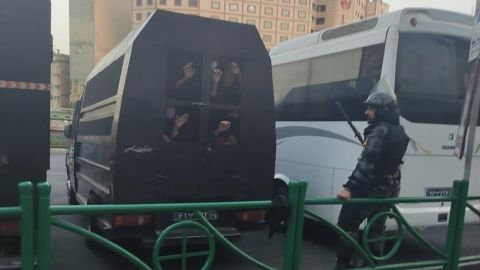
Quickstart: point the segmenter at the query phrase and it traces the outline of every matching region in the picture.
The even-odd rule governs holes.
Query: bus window
[[[233,110],[215,109],[211,110],[210,117],[209,130],[210,144],[215,145],[219,144],[230,145],[237,144],[240,139],[240,112]]]
[[[168,69],[167,78],[167,85],[168,97],[175,100],[196,101],[200,101],[201,97],[202,64],[202,56],[201,54],[184,51],[170,51],[167,64]]]
[[[274,67],[274,72],[278,75],[274,76],[274,84],[276,103],[277,121],[342,121],[343,117],[334,102],[341,101],[353,121],[361,121],[365,120],[363,113],[365,109],[363,103],[374,84],[380,77],[384,51],[384,44],[378,44],[372,46],[318,57],[310,60],[306,60]],[[308,82],[308,74],[311,74]],[[283,99],[277,99],[284,95]]]
[[[243,63],[238,59],[229,57],[215,56],[211,64],[212,72],[211,91],[210,96],[212,104],[213,103],[229,104],[240,105],[241,101],[242,86],[243,80],[242,76],[243,68]]]
[[[466,86],[465,81],[468,71],[467,62],[469,47],[469,41],[451,37],[431,34],[411,33],[402,33],[400,36],[397,60],[396,83],[396,89],[398,93],[402,116],[410,121],[415,122],[441,124],[457,124],[460,118]]]
[[[171,105],[167,105],[164,116],[164,129],[162,133],[162,138],[163,142],[168,143],[175,143],[198,142],[199,138],[199,121],[200,111],[198,108],[186,107],[175,106]]]
[[[295,103],[302,102],[304,98],[301,93],[295,93],[295,95],[291,96],[288,99],[285,97],[295,90],[297,92],[304,90],[298,90],[306,87],[308,83],[309,65],[309,60],[299,60],[301,61],[291,62],[291,63],[274,66],[272,68],[272,73],[276,75],[273,78],[274,90],[274,94],[275,104],[284,103],[281,105],[288,106],[288,102]],[[295,98],[297,96],[296,100],[290,100]]]

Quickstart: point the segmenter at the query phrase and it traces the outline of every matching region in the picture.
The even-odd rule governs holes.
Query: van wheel
[[[77,201],[75,193],[72,189],[68,189],[67,192],[68,199],[68,203],[71,205],[78,205],[78,201]]]
[[[98,234],[99,234],[99,231],[95,224],[94,225],[94,220],[89,215],[86,227],[87,230],[93,233]],[[96,250],[100,248],[102,246],[95,241],[89,238],[87,238],[86,237],[85,242],[88,248]]]
[[[96,234],[101,235],[101,232],[99,228],[96,223],[96,215],[88,215],[87,218],[85,228],[88,231]],[[101,247],[101,245],[96,242],[95,241],[88,238],[85,239],[85,240],[87,247],[93,249],[97,249]],[[91,194],[88,200],[87,205],[97,204],[99,203],[99,199],[95,194]]]

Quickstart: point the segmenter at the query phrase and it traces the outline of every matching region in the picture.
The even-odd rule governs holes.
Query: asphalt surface
[[[77,270],[137,269],[129,262],[116,254],[101,247],[87,245],[84,237],[53,227],[52,232],[51,257],[51,269],[56,270],[70,269]],[[302,260],[301,269],[315,270],[334,269],[335,245],[335,235],[315,224],[307,224],[302,245]],[[276,269],[281,269],[282,265],[284,236],[277,234],[269,241],[266,230],[257,232],[244,233],[241,240],[236,243],[238,247],[258,260]],[[64,164],[64,151],[53,149],[51,153],[51,167],[48,173],[48,180],[52,187],[51,204],[67,204],[66,187],[66,176]],[[391,261],[396,262],[401,262],[438,259],[438,257],[411,237],[407,235],[403,242],[400,250]],[[242,259],[237,257],[225,248],[217,246],[217,251],[212,269],[217,270],[224,269],[239,270],[261,269]],[[461,248],[462,256],[480,254],[480,225],[467,225],[464,230],[464,240]],[[446,228],[431,228],[421,231],[422,235],[438,247],[443,247],[446,236]],[[126,244],[126,248],[151,266],[152,250]],[[187,269],[201,269],[206,259],[205,257],[188,259]],[[78,216],[59,217],[66,221],[82,226],[86,223],[86,218]],[[179,261],[162,263],[162,269],[170,270],[181,269]],[[472,265],[461,268],[465,270],[480,269],[480,265]],[[164,255],[174,253],[179,250],[168,249]],[[205,246],[196,246],[192,249],[205,250]]]

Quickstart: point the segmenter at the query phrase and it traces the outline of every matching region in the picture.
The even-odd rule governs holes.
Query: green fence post
[[[34,220],[33,215],[33,184],[30,182],[23,182],[19,184],[20,197],[21,217],[21,258],[22,270],[32,270],[34,258],[33,225]]]
[[[300,269],[301,259],[301,251],[303,236],[304,222],[305,200],[306,190],[307,186],[307,182],[302,181],[300,184],[299,189],[297,206],[295,238],[293,267],[291,268],[296,270]]]
[[[451,208],[449,218],[448,230],[446,247],[448,263],[444,266],[444,270],[455,270],[459,269],[458,264],[459,264],[461,241],[462,243],[463,230],[465,214],[465,209],[467,201],[468,191],[469,182],[465,180],[458,180],[454,181]]]
[[[50,208],[50,195],[51,187],[49,183],[45,182],[37,184],[38,196],[39,194],[38,203],[38,230],[37,241],[38,239],[37,248],[37,255],[38,257],[37,262],[39,270],[48,270],[50,261],[50,225],[51,221]]]
[[[296,229],[296,224],[298,209],[298,199],[300,195],[300,186],[298,182],[293,181],[289,183],[289,192],[288,194],[291,205],[291,211],[289,219],[287,224],[286,231],[284,250],[283,270],[290,270],[294,269],[295,251],[295,240],[297,228]]]

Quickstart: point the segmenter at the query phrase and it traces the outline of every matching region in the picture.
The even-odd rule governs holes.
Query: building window
[[[290,0],[282,0],[283,3],[290,3]]]
[[[147,14],[147,18],[150,17],[151,13],[152,12],[148,12]]]
[[[271,42],[271,35],[265,34],[263,36],[263,41],[266,42]]]
[[[166,0],[159,0],[159,4],[162,5],[166,5]]]
[[[326,10],[326,5],[320,5],[316,8],[319,8],[320,13],[321,12],[325,12]]]
[[[255,20],[249,19],[247,19],[246,23],[250,25],[255,25]]]
[[[289,15],[290,17],[290,10],[286,9],[282,9],[282,16],[288,17]]]
[[[218,1],[212,1],[211,4],[211,8],[214,9],[220,9],[220,2]]]
[[[288,39],[288,37],[286,36],[280,36],[280,42],[287,41]]]
[[[325,23],[325,18],[316,18],[315,22],[317,25],[321,25]]]
[[[281,23],[280,28],[283,30],[289,30],[289,24],[287,23]]]
[[[142,19],[142,13],[136,13],[136,19],[137,21],[141,21]]]
[[[297,27],[297,31],[301,32],[305,32],[305,25],[303,24],[298,24]]]
[[[236,3],[230,3],[229,6],[229,10],[232,11],[238,11],[238,4]]]
[[[182,0],[175,0],[174,4],[175,2],[175,6],[181,6],[182,4]]]
[[[306,18],[306,11],[298,11],[298,17],[301,18]]]
[[[229,21],[234,22],[238,22],[238,19],[234,17],[231,17],[230,16]]]
[[[255,13],[256,11],[256,6],[252,5],[248,5],[247,10],[248,13]]]
[[[299,4],[305,5],[306,3],[307,5],[307,0],[299,0]]]
[[[264,21],[264,28],[269,29],[273,28],[272,27],[272,22],[270,21]]]
[[[269,7],[266,7],[264,10],[265,15],[273,15],[273,8]]]
[[[198,0],[189,0],[189,5],[190,7],[194,7],[198,6]]]
[[[147,0],[148,5],[151,6],[153,5],[153,0]]]
[[[136,0],[136,6],[138,7],[142,6],[142,0]]]

